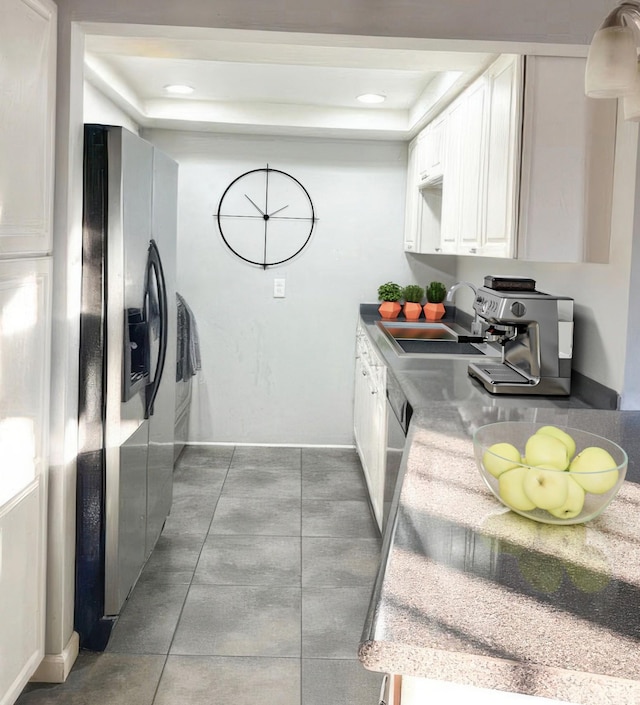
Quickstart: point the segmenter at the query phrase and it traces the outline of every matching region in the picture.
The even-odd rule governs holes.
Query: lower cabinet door
[[[362,465],[370,500],[378,526],[382,528],[384,493],[384,478],[386,458],[386,430],[387,426],[386,409],[386,367],[382,364],[369,364],[372,354],[365,354],[357,356],[355,368],[354,399],[354,435],[357,451]]]
[[[375,516],[379,529],[382,530],[383,520],[384,490],[386,462],[387,416],[386,389],[386,368],[380,368],[373,403],[372,416],[375,420],[372,424],[374,431],[374,436],[372,440],[371,496],[371,500]]]
[[[51,315],[50,308],[51,262],[48,258],[0,261],[0,705],[12,705],[42,659],[44,654],[46,517],[48,452],[49,362]]]
[[[364,377],[365,373],[364,366],[360,357],[357,356],[355,366],[354,395],[354,438],[357,451],[362,463],[363,461],[366,429],[365,418],[366,409],[365,405],[366,401],[367,387],[368,386]]]

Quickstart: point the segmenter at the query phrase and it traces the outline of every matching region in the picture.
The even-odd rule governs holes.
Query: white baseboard
[[[63,651],[57,654],[46,654],[30,680],[30,682],[55,683],[61,683],[65,681],[79,653],[79,633],[73,632]]]

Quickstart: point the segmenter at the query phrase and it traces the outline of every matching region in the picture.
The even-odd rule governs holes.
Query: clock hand
[[[265,214],[256,204],[246,193],[245,196],[250,202],[260,213],[264,218]]]
[[[276,210],[269,214],[269,217],[271,217],[288,207],[288,205],[286,205],[281,208]]]

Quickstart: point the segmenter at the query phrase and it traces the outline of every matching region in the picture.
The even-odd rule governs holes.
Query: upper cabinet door
[[[444,145],[445,173],[443,177],[441,213],[441,252],[448,254],[457,254],[460,239],[461,219],[463,152],[463,138],[465,122],[465,111],[466,105],[464,99],[458,99],[448,110],[447,120],[446,137]]]
[[[607,262],[609,258],[616,138],[617,100],[590,100],[584,93],[585,58],[573,57],[535,56],[526,58],[525,73],[523,138],[518,245],[518,258],[533,261],[568,262]]]
[[[423,131],[418,138],[418,169],[420,181],[428,180],[436,178],[441,178],[443,173],[443,155],[444,139],[446,120],[446,113],[434,119]]]
[[[53,195],[53,158],[55,83],[56,19],[56,6],[47,0],[0,0],[0,165],[0,257],[27,254],[44,254],[51,250]]]
[[[460,223],[458,249],[459,254],[476,254],[482,245],[484,213],[482,198],[484,191],[485,176],[484,171],[486,148],[485,132],[487,105],[487,80],[482,76],[470,88],[463,98],[463,124],[461,132],[461,158],[462,164],[460,172],[461,188],[461,199],[458,207],[460,212]]]
[[[490,88],[489,113],[486,149],[486,203],[485,236],[483,244],[483,255],[513,258],[517,234],[517,215],[519,187],[520,155],[520,139],[522,114],[522,57],[504,56],[491,66],[488,73]]]

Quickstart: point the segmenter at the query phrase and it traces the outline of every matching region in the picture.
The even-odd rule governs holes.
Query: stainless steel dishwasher
[[[386,460],[384,486],[383,516],[382,531],[384,535],[389,517],[390,510],[395,491],[409,424],[413,410],[399,384],[389,369],[387,376],[387,387],[386,391],[387,407],[387,425]]]

